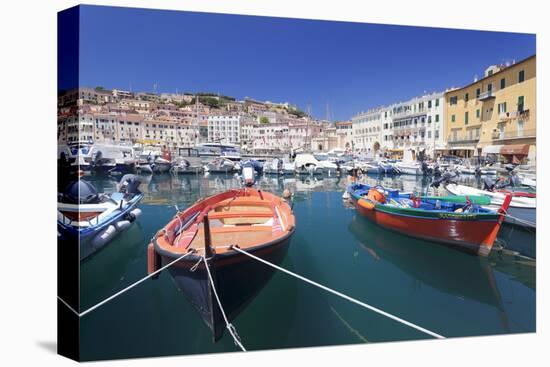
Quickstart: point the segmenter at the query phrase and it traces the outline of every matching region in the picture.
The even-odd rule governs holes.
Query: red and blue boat
[[[500,208],[495,210],[484,207],[489,199],[485,197],[475,196],[417,196],[412,193],[406,193],[380,186],[371,186],[360,183],[350,185],[347,189],[350,198],[358,212],[369,220],[385,228],[408,236],[444,244],[481,255],[486,256],[490,253],[511,200],[513,196],[507,195]]]

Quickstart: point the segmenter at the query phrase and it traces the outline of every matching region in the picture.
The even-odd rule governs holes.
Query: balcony
[[[472,136],[468,135],[468,136],[459,135],[455,136],[450,135],[447,140],[449,144],[469,144],[476,143],[481,139],[479,138],[481,137],[472,135]]]
[[[477,99],[481,101],[489,100],[490,99],[495,98],[495,96],[492,90],[491,91],[487,91],[482,93],[477,96]]]
[[[492,136],[491,136],[494,141],[501,141],[521,139],[534,138],[536,137],[536,129],[523,129],[525,130],[503,131],[499,131],[497,130],[492,132]]]
[[[397,119],[402,118],[419,116],[424,115],[428,112],[428,109],[424,108],[421,109],[413,110],[414,109],[398,112],[394,114],[393,115],[393,119]]]
[[[504,113],[500,113],[498,117],[498,122],[506,122],[510,120],[510,119],[514,117],[514,113],[512,112],[502,112]]]

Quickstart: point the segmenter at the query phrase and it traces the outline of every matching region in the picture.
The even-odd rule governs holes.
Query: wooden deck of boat
[[[258,198],[244,197],[225,200],[216,205],[208,214],[209,220],[212,245],[217,253],[222,253],[228,250],[225,246],[234,245],[238,245],[242,248],[252,247],[267,242],[277,237],[273,230],[274,218],[277,215],[274,210],[272,202]],[[194,229],[189,230],[196,233],[188,247],[199,251],[203,251],[205,245],[204,224],[202,222]],[[181,236],[189,235],[189,231],[185,231]],[[176,245],[178,241],[176,238]]]

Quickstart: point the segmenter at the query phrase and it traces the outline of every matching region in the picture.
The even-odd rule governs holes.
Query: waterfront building
[[[253,152],[265,152],[284,151],[288,151],[292,145],[289,136],[289,128],[288,124],[281,122],[277,122],[273,123],[254,123],[252,126],[248,148],[249,146]],[[249,130],[250,125],[246,126]]]
[[[382,124],[382,128],[384,139],[384,146],[388,147],[391,156],[401,157],[408,156],[415,158],[418,154],[422,152],[426,155],[432,157],[442,154],[445,150],[446,146],[443,132],[445,124],[444,116],[445,104],[444,92],[437,92],[413,98],[407,101],[392,105],[383,112]]]
[[[336,133],[338,140],[337,147],[346,150],[351,150],[353,143],[353,136],[352,121],[341,121],[334,124],[336,128]]]
[[[536,54],[519,62],[506,65],[494,65],[487,68],[482,79],[477,80],[463,87],[451,90],[445,93],[446,115],[447,126],[446,132],[450,153],[467,157],[492,153],[504,153],[506,160],[518,163],[527,159],[534,163],[536,148]]]
[[[352,122],[353,146],[355,151],[359,153],[364,153],[370,156],[377,154],[380,149],[381,145],[380,146],[382,128],[381,117],[383,113],[383,107],[378,107],[367,111],[360,113],[352,118]]]
[[[242,115],[236,114],[231,114],[217,113],[209,115],[207,119],[208,123],[208,142],[218,142],[238,144],[240,143],[240,123]]]
[[[312,121],[307,118],[302,119],[298,119],[288,124],[288,140],[289,142],[288,147],[294,151],[302,150],[307,151],[312,149],[311,143],[322,131],[324,127],[324,124],[317,121]]]
[[[411,157],[415,158],[421,152],[432,157],[436,154],[442,154],[445,149],[444,129],[445,123],[444,117],[445,99],[443,91],[412,98],[404,102],[395,103],[388,106],[377,107],[365,112],[360,113],[352,118],[353,148],[357,153],[365,153],[370,157],[383,156],[396,158]]]

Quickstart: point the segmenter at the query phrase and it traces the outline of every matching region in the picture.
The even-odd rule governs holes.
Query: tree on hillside
[[[260,123],[263,124],[267,124],[269,123],[269,119],[265,116],[261,116],[263,117],[260,117]]]

